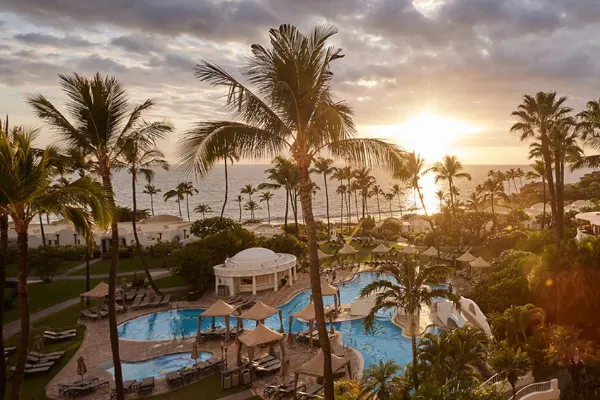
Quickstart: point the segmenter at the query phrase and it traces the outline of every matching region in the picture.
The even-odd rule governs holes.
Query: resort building
[[[576,240],[581,241],[589,237],[592,237],[600,234],[600,212],[586,212],[584,213],[578,213],[575,217],[579,225],[577,229]]]
[[[297,278],[296,264],[297,260],[293,254],[277,253],[265,248],[249,248],[238,253],[234,256],[225,260],[223,264],[214,266],[216,294],[223,296],[234,295],[241,293],[251,293],[255,296],[258,291],[269,290],[277,291],[281,287],[294,282]]]

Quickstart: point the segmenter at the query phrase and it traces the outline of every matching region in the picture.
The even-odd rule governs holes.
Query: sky
[[[238,78],[253,42],[268,45],[268,29],[290,22],[306,33],[317,24],[332,24],[340,31],[331,41],[344,50],[345,57],[334,65],[334,94],[352,105],[359,136],[383,138],[423,154],[429,163],[446,154],[457,154],[465,164],[527,164],[527,145],[508,131],[513,121],[510,114],[520,104],[523,94],[554,90],[569,97],[568,105],[578,110],[599,96],[600,1],[592,0],[167,0],[0,0],[0,115],[9,114],[11,123],[42,127],[42,143],[53,143],[53,134],[33,116],[25,97],[40,92],[62,108],[65,100],[58,85],[58,74],[82,73],[89,76],[97,71],[118,77],[128,90],[132,104],[152,97],[158,105],[146,119],[169,119],[181,134],[196,122],[228,118],[223,109],[223,91],[199,82],[193,75],[193,66],[203,60],[215,62]],[[170,159],[176,156],[177,132],[159,146]]]

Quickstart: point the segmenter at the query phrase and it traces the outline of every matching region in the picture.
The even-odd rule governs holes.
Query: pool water
[[[410,340],[402,335],[401,329],[391,322],[389,312],[381,312],[376,318],[372,333],[367,335],[362,326],[362,319],[334,323],[334,328],[342,333],[343,343],[362,352],[365,363],[365,368],[382,360],[393,360],[400,365],[405,365],[411,360],[411,347]],[[168,340],[185,336],[196,336],[198,316],[203,310],[197,309],[176,309],[145,315],[124,323],[118,327],[119,337],[123,339],[138,340]],[[386,276],[373,273],[362,273],[357,275],[353,281],[340,285],[341,304],[349,304],[359,297],[361,289],[371,282],[378,279],[387,279]],[[285,332],[288,332],[289,316],[306,306],[310,299],[310,291],[304,291],[293,298],[287,303],[279,307],[282,311]],[[280,321],[277,314],[264,321],[267,326],[276,330],[280,330]],[[298,332],[307,328],[307,324],[294,319],[292,326],[292,332]],[[206,329],[210,327],[212,322],[212,318],[202,318],[201,329]],[[215,318],[215,326],[225,326],[224,318]],[[333,298],[329,296],[324,298],[325,305],[333,304]],[[254,321],[244,321],[248,328],[254,327]],[[237,320],[232,317],[231,322],[232,327],[236,326]]]
[[[134,380],[149,377],[161,378],[168,372],[174,371],[192,366],[197,361],[205,361],[211,358],[212,354],[207,352],[199,352],[199,356],[198,360],[191,359],[191,352],[179,353],[171,354],[139,362],[122,362],[123,380]],[[114,376],[114,367],[110,367],[105,370]]]

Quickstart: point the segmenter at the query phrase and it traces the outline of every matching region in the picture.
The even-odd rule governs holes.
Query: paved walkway
[[[246,390],[241,392],[240,392],[227,396],[221,398],[218,400],[245,400],[255,396],[255,394],[250,390]]]

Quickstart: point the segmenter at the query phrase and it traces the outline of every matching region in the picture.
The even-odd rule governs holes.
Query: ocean
[[[191,181],[200,192],[189,199],[190,216],[193,221],[202,217],[192,210],[199,204],[209,205],[213,211],[206,216],[219,216],[224,198],[224,165],[215,165],[210,174],[203,179],[197,179],[192,175],[185,176],[176,168],[169,171],[157,170],[153,184],[163,191],[154,197],[154,205],[155,215],[165,214],[178,215],[178,208],[174,199],[165,202],[161,195],[183,181]],[[267,164],[235,164],[228,166],[229,184],[229,197],[225,211],[225,215],[237,221],[239,217],[239,204],[233,201],[240,193],[240,189],[247,184],[257,185],[267,181],[264,171],[271,166]],[[526,172],[532,169],[527,165],[465,165],[465,169],[472,177],[472,181],[460,180],[456,182],[462,197],[466,198],[476,185],[485,181],[489,170],[506,170],[510,168],[521,168]],[[439,211],[439,202],[434,193],[440,189],[447,192],[447,182],[435,183],[433,173],[422,178],[422,188],[428,213]],[[121,171],[113,177],[117,203],[122,206],[132,207],[131,177],[127,171]],[[271,190],[274,194],[270,203],[271,223],[283,223],[285,210],[285,190]],[[320,188],[313,200],[313,211],[316,219],[326,220],[326,204],[323,177],[315,175],[311,178]],[[339,183],[329,179],[328,186],[331,221],[340,221],[340,196],[335,193]],[[410,189],[406,189],[402,198],[403,206],[402,213],[412,208],[411,212],[423,213],[419,201]],[[375,169],[372,174],[385,191],[389,191],[392,185],[402,183],[393,179],[387,171]],[[382,219],[391,216],[400,217],[400,212],[397,197],[393,200],[391,214],[389,202],[379,195]],[[138,207],[150,209],[150,197],[142,192],[145,181],[139,180],[137,185]],[[565,174],[565,183],[577,182],[579,177],[590,171],[584,169],[572,172],[567,170]],[[263,202],[260,210],[255,212],[255,217],[267,222],[267,205]],[[368,204],[369,213],[377,217],[377,199],[372,196]],[[242,209],[242,220],[250,220],[250,212]],[[183,218],[187,220],[185,199],[182,203]],[[352,214],[356,215],[355,202],[352,196]],[[517,187],[528,182],[524,177],[521,182],[516,180]],[[298,200],[299,222],[302,222],[300,202]],[[511,187],[506,189],[509,194],[516,190],[511,182]],[[293,223],[293,215],[290,206],[289,218]],[[260,191],[252,197],[258,202]],[[245,203],[248,199],[248,195],[242,195]],[[360,212],[361,204],[359,197],[358,206]]]

